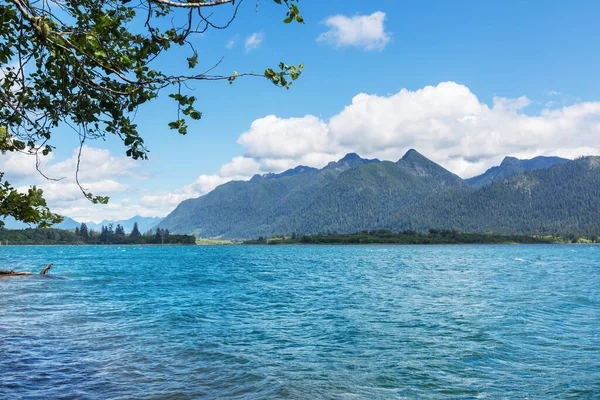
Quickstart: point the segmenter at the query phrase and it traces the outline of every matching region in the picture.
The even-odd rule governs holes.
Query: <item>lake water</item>
[[[0,279],[0,399],[143,399],[232,398],[247,399],[528,398],[600,398],[600,246],[517,246],[438,246],[140,247],[0,247],[0,268],[38,272],[48,262],[56,263],[51,272],[69,280],[34,277]]]

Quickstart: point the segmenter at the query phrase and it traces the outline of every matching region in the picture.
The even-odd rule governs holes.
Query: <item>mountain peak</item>
[[[500,165],[503,166],[515,165],[519,165],[520,161],[519,159],[515,157],[508,156],[504,158]]]
[[[356,153],[348,153],[342,158],[336,162],[332,161],[325,168],[343,168],[343,169],[359,165],[373,163],[378,163],[381,161],[378,159],[366,159],[362,158]]]
[[[362,158],[356,153],[347,153],[343,158],[339,160],[339,162],[346,161],[358,160],[362,160]]]
[[[414,149],[413,150],[412,148],[408,150],[402,158],[402,160],[408,160],[421,159],[425,159],[427,158]]]
[[[500,165],[489,168],[486,172],[478,176],[473,177],[466,180],[469,185],[477,188],[485,186],[499,180],[506,179],[519,175],[527,171],[538,170],[547,168],[557,164],[563,164],[568,162],[568,159],[552,156],[538,156],[531,159],[519,159],[515,157],[506,156]]]
[[[410,149],[406,153],[396,164],[401,168],[413,174],[422,178],[432,179],[438,181],[441,185],[448,186],[461,185],[462,181],[459,177],[444,168],[421,154],[414,149]]]

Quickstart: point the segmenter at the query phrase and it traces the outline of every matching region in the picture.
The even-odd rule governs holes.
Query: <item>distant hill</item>
[[[137,221],[139,230],[143,233],[156,228],[163,218],[157,217],[146,217],[136,216],[126,220],[105,220],[99,223],[89,222],[85,222],[88,228],[96,231],[100,231],[103,226],[109,226],[111,223],[114,227],[118,224],[122,225],[127,233],[130,233],[134,225]]]
[[[100,231],[103,226],[107,226],[111,224],[115,227],[118,224],[122,225],[128,234],[133,228],[134,223],[137,222],[140,232],[144,233],[149,230],[156,228],[163,218],[157,217],[144,217],[136,216],[126,220],[105,220],[98,224],[91,222],[86,222],[87,227],[96,231]],[[29,225],[15,220],[11,217],[8,217],[3,220],[5,224],[4,228],[9,229],[16,229],[18,230],[37,227],[34,225]],[[68,230],[73,230],[81,225],[81,223],[68,217],[64,217],[64,221],[61,223],[53,226],[53,228]]]
[[[11,217],[8,217],[2,220],[5,222],[4,228],[9,229],[16,229],[20,230],[30,228],[35,228],[37,225],[31,225],[18,221]],[[80,225],[78,222],[68,217],[64,217],[64,221],[62,223],[52,226],[55,228],[67,230],[73,230]]]
[[[473,187],[480,188],[499,180],[506,179],[519,175],[526,171],[542,169],[550,167],[556,164],[561,164],[569,162],[570,160],[558,157],[549,157],[539,156],[532,159],[525,160],[521,160],[514,157],[506,157],[502,162],[500,166],[495,166],[489,169],[483,174],[466,180],[467,184]]]

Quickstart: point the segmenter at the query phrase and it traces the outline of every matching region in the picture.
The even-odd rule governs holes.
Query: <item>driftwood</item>
[[[14,269],[10,270],[0,270],[0,278],[12,276],[29,276],[34,275],[30,272],[22,272],[14,271]],[[50,263],[44,267],[40,273],[40,275],[46,275],[46,274],[50,269],[54,263]]]
[[[28,275],[32,275],[32,273],[28,272],[17,272],[13,270],[0,270],[0,277],[13,276],[19,276]]]
[[[40,275],[45,275],[50,268],[52,267],[53,263],[50,263],[48,264],[44,267],[40,273]]]

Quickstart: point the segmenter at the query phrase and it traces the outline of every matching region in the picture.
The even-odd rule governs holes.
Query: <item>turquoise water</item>
[[[0,247],[0,268],[38,271],[48,262],[56,263],[51,273],[70,278],[66,280],[35,277],[0,279],[0,399],[45,398],[125,399],[248,398],[338,399],[439,398],[600,398],[600,246],[503,246],[209,247]]]

